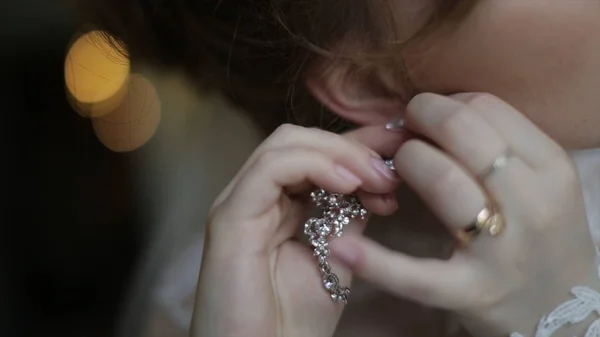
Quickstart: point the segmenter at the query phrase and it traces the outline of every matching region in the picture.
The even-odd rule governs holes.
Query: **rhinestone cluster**
[[[311,193],[311,198],[316,205],[322,212],[321,217],[315,218],[311,218],[305,223],[304,232],[309,238],[314,251],[314,255],[318,258],[319,269],[323,277],[323,285],[330,295],[331,299],[335,302],[347,303],[348,297],[350,293],[350,289],[341,285],[338,277],[331,272],[331,267],[328,261],[330,255],[329,246],[329,242],[331,238],[342,236],[344,227],[349,224],[351,219],[365,219],[368,212],[360,203],[356,196],[330,193],[320,189]]]

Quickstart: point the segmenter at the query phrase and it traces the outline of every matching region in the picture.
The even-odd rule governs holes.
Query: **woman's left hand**
[[[575,168],[566,152],[515,109],[494,96],[483,94],[460,94],[449,97],[432,94],[419,94],[408,105],[404,123],[408,129],[431,140],[439,149],[421,140],[411,140],[402,145],[394,157],[394,163],[401,178],[415,190],[451,231],[462,236],[487,204],[492,205],[491,215],[501,216],[505,229],[495,237],[489,232],[498,228],[485,227],[447,261],[417,259],[387,249],[360,235],[348,235],[333,242],[332,252],[363,278],[393,293],[429,305],[454,311],[461,316],[468,330],[476,336],[505,336],[515,331],[532,336],[541,317],[569,298],[569,289],[575,285],[597,285],[598,277],[595,265],[595,249],[589,233],[581,188]]]

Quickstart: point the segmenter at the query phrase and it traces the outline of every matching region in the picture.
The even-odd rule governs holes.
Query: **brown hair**
[[[364,67],[374,60],[391,60],[391,45],[399,45],[394,34],[395,21],[388,6],[391,1],[365,0],[77,0],[93,23],[119,39],[125,45],[132,60],[140,58],[166,66],[183,67],[186,73],[204,90],[217,90],[223,92],[237,105],[247,112],[267,133],[286,121],[340,131],[348,125],[335,123],[336,118],[311,97],[302,82],[307,70],[325,58]],[[416,37],[425,35],[444,19],[450,19],[453,14],[466,12],[476,0],[436,0],[437,6],[429,22]],[[352,55],[336,47],[345,41],[354,41]]]

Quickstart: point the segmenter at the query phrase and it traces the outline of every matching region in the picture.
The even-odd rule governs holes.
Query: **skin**
[[[442,33],[409,51],[407,57],[409,65],[414,71],[412,78],[419,91],[444,93],[465,92],[490,92],[508,102],[526,115],[545,132],[566,148],[587,148],[600,146],[600,40],[600,2],[592,0],[570,1],[557,0],[509,1],[485,0],[480,2],[459,29],[449,35]],[[420,52],[433,45],[423,61],[417,60]]]
[[[387,68],[373,68],[382,90],[369,90],[359,81],[349,81],[343,64],[334,64],[325,79],[316,73],[309,76],[307,83],[315,97],[339,115],[360,125],[380,125],[401,115],[411,115],[411,111],[407,111],[406,93],[430,92],[444,94],[471,92],[491,93],[510,104],[566,150],[593,148],[600,146],[600,94],[600,39],[595,32],[600,31],[600,2],[591,0],[573,1],[549,0],[516,1],[481,0],[477,2],[472,11],[457,27],[444,26],[425,39],[409,45],[398,57],[403,59],[408,69],[412,88],[398,80],[398,76]],[[400,39],[408,38],[417,31],[432,10],[433,1],[396,0],[396,11],[399,24],[396,32]],[[509,110],[497,109],[491,104],[480,108],[480,112],[504,114]],[[516,125],[506,129],[508,133],[514,132],[514,136],[528,137],[520,133],[522,129]],[[415,162],[415,157],[396,162],[401,167]],[[392,92],[386,96],[367,96],[363,93]],[[564,233],[558,240],[566,240],[572,234]],[[451,145],[447,139],[441,146]],[[529,146],[531,142],[524,142],[521,146]],[[534,317],[526,317],[530,321],[536,321]],[[356,91],[364,94],[352,96]],[[376,282],[387,289],[383,282]]]
[[[591,148],[600,146],[600,33],[600,1],[590,0],[539,0],[519,1],[480,0],[458,28],[442,27],[426,39],[409,45],[397,58],[402,58],[410,71],[410,78],[416,92],[431,92],[445,94],[464,92],[481,92],[492,93],[521,111],[546,133],[567,149]],[[390,69],[374,69],[383,91],[397,94],[384,97],[374,96],[358,100],[352,97],[357,92],[378,92],[366,89],[360,81],[340,81],[346,71],[338,62],[324,79],[311,74],[307,82],[314,95],[338,114],[361,125],[381,124],[398,114],[406,106],[406,98],[402,102],[396,98],[406,95],[407,88]],[[395,0],[398,25],[396,35],[401,39],[408,38],[417,31],[432,10],[433,0]]]
[[[600,146],[600,94],[600,34],[600,2],[595,0],[481,0],[456,31],[444,27],[424,41],[411,45],[401,55],[410,70],[411,81],[417,91],[450,94],[464,92],[489,92],[501,98],[527,117],[545,133],[566,149],[592,148]],[[589,244],[580,192],[566,157],[550,155],[546,157],[552,164],[544,166],[545,176],[535,181],[545,188],[534,189],[525,185],[535,180],[523,179],[520,183],[505,190],[499,188],[495,193],[506,193],[504,200],[510,202],[519,186],[527,186],[524,190],[540,192],[515,204],[513,213],[507,211],[511,228],[522,231],[512,238],[530,237],[527,242],[536,241],[539,254],[525,259],[486,261],[491,255],[506,258],[506,254],[489,254],[486,243],[505,245],[503,252],[514,252],[516,248],[530,248],[511,238],[480,243],[473,257],[485,260],[481,265],[501,268],[485,282],[480,281],[475,284],[494,285],[493,289],[502,289],[506,285],[514,287],[494,310],[483,310],[491,305],[473,302],[463,303],[460,309],[451,307],[458,301],[452,298],[443,303],[434,303],[419,297],[414,300],[461,312],[468,316],[471,330],[488,337],[496,326],[503,328],[496,335],[504,335],[508,331],[528,331],[541,315],[568,297],[554,298],[546,294],[561,294],[573,284],[588,284],[597,288],[596,280],[587,281],[586,269],[566,272],[563,267],[592,264],[592,248]],[[393,95],[377,96],[378,90],[365,90],[360,82],[339,81],[348,70],[337,64],[325,77],[308,76],[307,83],[314,95],[339,115],[360,125],[381,125],[404,111],[412,125],[432,139],[441,134],[439,129],[425,127],[425,115],[434,98],[406,112],[406,103]],[[338,240],[338,255],[346,243],[346,249],[355,252],[356,260],[346,263],[359,275],[402,297],[410,297],[414,293],[398,286],[409,275],[420,275],[415,268],[414,273],[407,273],[408,268],[376,248],[349,233],[347,237]],[[561,210],[567,200],[574,200],[573,212],[556,218],[568,218],[580,230],[566,229],[560,223],[550,224],[525,223],[516,220],[522,203],[540,201],[538,207],[549,205],[549,209]],[[431,9],[433,0],[396,0],[400,37],[409,36],[420,26]],[[396,164],[413,188],[425,193],[429,183],[419,187],[415,175],[423,170],[410,166],[427,151],[401,149],[397,154]],[[488,118],[495,113],[508,116],[512,110],[499,104],[484,100],[482,105],[467,102],[469,113],[480,113]],[[406,94],[407,88],[385,70],[373,69],[386,93]],[[557,270],[574,278],[548,285],[548,293],[538,294],[536,285],[546,279],[558,280],[558,276],[549,278],[540,277]],[[397,275],[385,274],[393,269],[371,270],[367,267],[378,265],[368,259],[368,250],[380,260],[387,256]],[[476,202],[463,203],[476,209],[467,209],[452,222],[446,214],[444,221],[464,225],[480,205]],[[548,253],[566,242],[571,243],[570,254],[558,256],[562,262],[551,265],[555,259],[547,259]],[[211,272],[207,257],[200,289],[216,290],[207,275],[219,275],[219,270]],[[202,314],[215,311],[209,304],[198,301],[196,327],[208,326],[202,319]],[[519,273],[509,274],[515,269],[529,271],[536,282],[519,284]],[[469,130],[462,130],[448,139],[440,139],[439,144],[450,153],[455,137],[466,134]],[[547,201],[543,197],[560,197],[560,193],[543,189],[554,187],[572,192],[565,200]],[[526,314],[517,309],[526,307],[522,303],[539,303],[539,308],[528,308]],[[358,140],[364,143],[380,134],[380,129]],[[449,196],[431,208],[443,207],[454,195],[450,189]],[[548,228],[554,228],[544,244],[539,240],[540,232],[549,234]],[[533,266],[547,269],[534,273],[535,268],[523,268],[527,261]],[[528,136],[522,132],[521,123],[513,128],[519,136]],[[528,300],[528,296],[547,299],[548,303]],[[357,89],[376,96],[361,95],[356,100]],[[225,207],[221,214],[235,214],[232,209]],[[212,227],[217,228],[225,222],[213,220]],[[475,182],[465,182],[472,190],[477,191]],[[302,316],[313,325],[317,318]],[[493,147],[486,147],[482,153],[493,153]],[[524,141],[518,148],[530,146],[532,142]],[[445,295],[464,293],[454,289]],[[547,183],[569,181],[569,185]],[[430,191],[430,195],[441,195],[440,191]],[[507,181],[499,181],[497,186],[505,186]],[[514,277],[500,280],[499,275]],[[339,314],[332,310],[329,315],[335,317]],[[440,109],[440,114],[453,109]],[[447,207],[454,212],[458,207]],[[511,127],[504,130],[509,135]]]

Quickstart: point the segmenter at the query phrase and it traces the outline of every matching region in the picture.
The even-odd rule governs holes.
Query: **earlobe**
[[[395,94],[393,88],[387,88],[384,81],[375,74],[371,73],[353,71],[350,67],[337,64],[326,71],[314,72],[306,79],[306,85],[314,97],[330,110],[341,117],[359,125],[365,125],[384,124],[392,117],[402,113],[404,103],[400,96]]]

